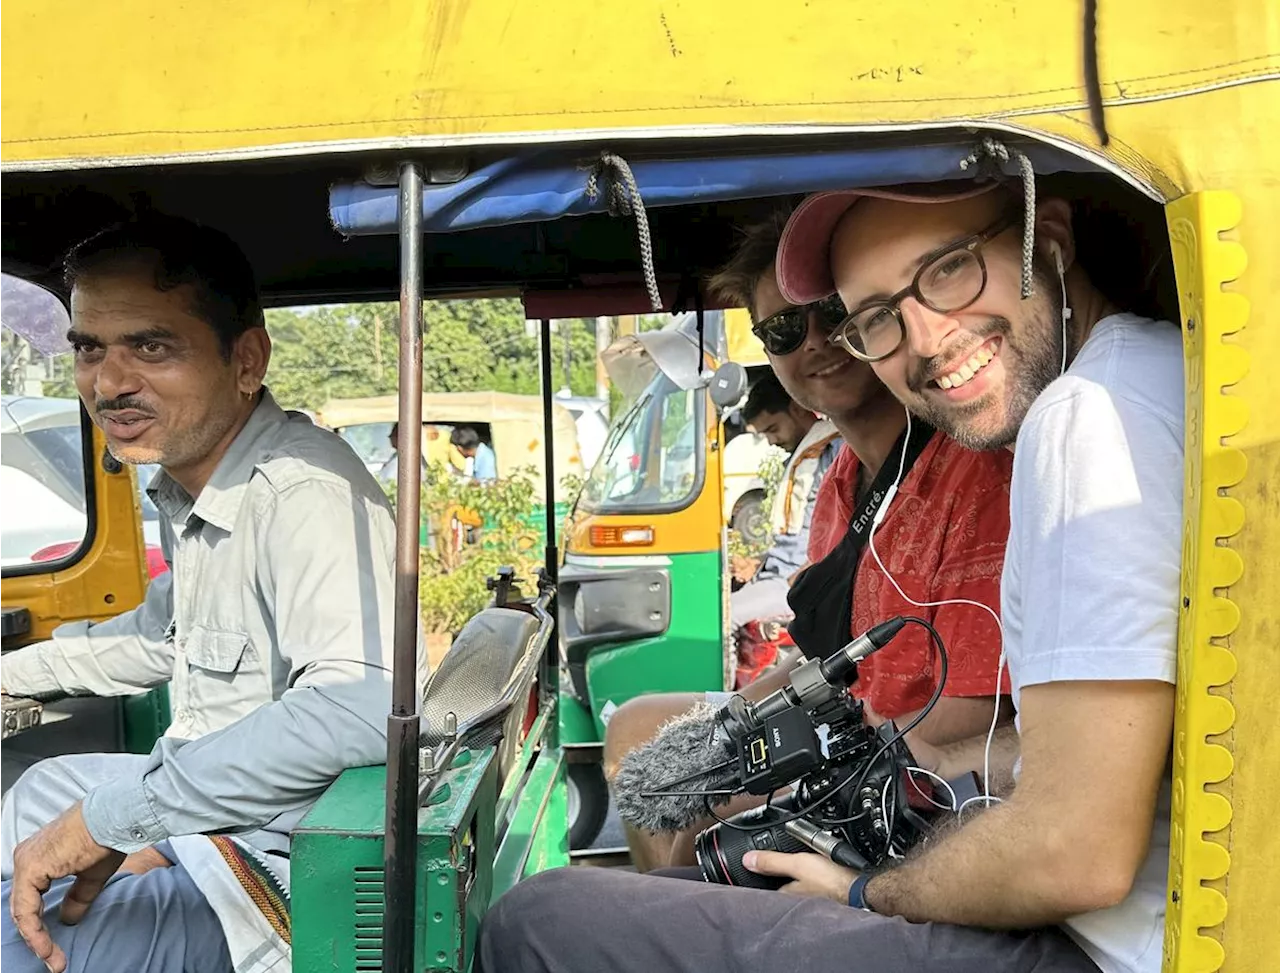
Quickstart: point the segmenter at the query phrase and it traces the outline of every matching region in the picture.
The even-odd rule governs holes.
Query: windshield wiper
[[[610,462],[619,446],[626,431],[630,426],[636,414],[652,399],[653,395],[651,391],[645,391],[624,415],[615,428],[616,432],[614,440],[607,448],[604,460],[605,464]]]

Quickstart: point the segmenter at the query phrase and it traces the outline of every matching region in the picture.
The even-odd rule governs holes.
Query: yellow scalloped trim
[[[1183,541],[1182,600],[1179,634],[1170,869],[1163,966],[1170,973],[1212,973],[1222,966],[1221,926],[1229,909],[1225,883],[1230,865],[1232,730],[1236,712],[1230,701],[1230,685],[1237,667],[1230,640],[1240,621],[1239,607],[1223,594],[1240,579],[1244,565],[1229,541],[1244,525],[1244,507],[1223,492],[1243,480],[1247,466],[1243,452],[1225,444],[1225,439],[1243,430],[1249,418],[1246,404],[1227,390],[1247,372],[1250,358],[1240,346],[1222,340],[1246,326],[1250,306],[1244,297],[1224,291],[1222,284],[1240,277],[1246,266],[1245,248],[1218,236],[1240,223],[1241,200],[1230,192],[1206,191],[1189,195],[1166,206],[1182,314],[1186,375],[1186,472]],[[1209,739],[1222,736],[1226,745]]]

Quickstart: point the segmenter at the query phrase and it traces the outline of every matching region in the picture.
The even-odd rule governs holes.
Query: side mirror
[[[721,412],[739,403],[747,390],[748,380],[747,373],[743,365],[733,362],[726,362],[718,367],[712,376],[708,386],[711,400]]]

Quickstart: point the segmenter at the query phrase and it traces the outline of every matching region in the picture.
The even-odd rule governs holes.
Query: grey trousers
[[[914,924],[857,910],[826,900],[796,898],[782,893],[726,887],[666,876],[642,875],[606,869],[577,867],[548,871],[518,884],[495,904],[480,927],[473,973],[718,973],[786,973],[797,969],[809,973],[1098,973],[1096,965],[1056,927],[1017,934],[941,924]]]
[[[39,761],[24,772],[5,796],[0,811],[0,879],[10,879],[12,874],[14,847],[53,820],[86,795],[89,790],[101,783],[140,771],[148,763],[145,756],[133,754],[104,754],[86,753],[54,757]]]
[[[58,909],[73,879],[58,880],[44,897],[45,925],[68,959],[67,973],[230,973],[233,963],[217,916],[181,865],[156,869],[139,876],[121,873],[111,880],[80,923],[69,927],[58,920]],[[7,973],[45,973],[45,967],[20,936],[9,914],[10,880],[0,883],[3,913],[0,917],[0,967]]]
[[[69,878],[56,882],[44,897],[44,917],[52,936],[68,957],[68,973],[229,973],[232,965],[223,929],[215,913],[181,864],[152,870],[140,876],[119,874],[111,880],[79,924],[67,927],[58,920],[58,909],[73,880]],[[52,758],[40,762],[25,772],[6,796],[0,816],[0,865],[3,912],[0,916],[0,965],[6,973],[43,973],[45,968],[20,937],[8,911],[14,847],[80,799],[97,783],[135,769],[144,756],[117,754],[83,754]]]

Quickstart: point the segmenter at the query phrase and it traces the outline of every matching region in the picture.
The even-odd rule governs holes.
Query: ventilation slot
[[[382,947],[384,904],[384,873],[382,867],[356,867],[353,872],[355,912],[353,925],[355,956],[355,970],[359,973],[379,973],[382,969]]]

